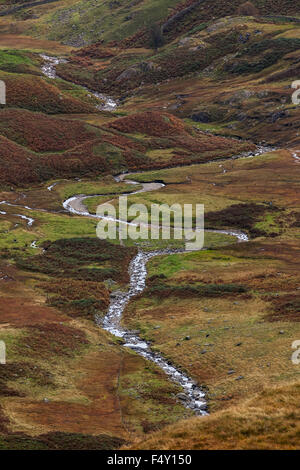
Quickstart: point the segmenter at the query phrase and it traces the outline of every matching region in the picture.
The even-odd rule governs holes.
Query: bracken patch
[[[18,397],[25,396],[25,394],[17,390],[11,385],[7,385],[7,382],[11,382],[26,378],[32,380],[36,385],[41,386],[54,386],[52,375],[47,371],[36,365],[24,362],[12,363],[8,363],[5,365],[0,365],[0,396],[5,397],[20,396]],[[22,352],[24,355],[24,348]]]
[[[90,139],[94,136],[86,130],[85,126],[81,121],[62,119],[56,119],[41,113],[33,113],[25,110],[11,109],[4,109],[0,111],[0,133],[7,138],[36,152],[62,151],[72,147]]]
[[[109,304],[109,293],[103,283],[88,281],[82,281],[65,279],[63,283],[54,281],[52,282],[42,282],[39,286],[52,295],[46,299],[49,305],[62,309],[66,313],[73,316],[90,316],[100,312],[105,312]]]
[[[272,305],[272,311],[266,317],[267,320],[272,322],[281,321],[285,321],[300,322],[300,294],[292,294],[284,295],[276,297],[270,297],[269,299]]]
[[[26,327],[27,335],[23,341],[22,347],[20,347],[20,353],[24,352],[24,350],[28,350],[28,355],[49,358],[54,355],[63,356],[68,356],[72,357],[76,351],[78,351],[88,344],[85,333],[81,330],[65,325],[54,323],[50,323],[42,325],[37,324]]]
[[[75,238],[71,239],[63,239],[52,242],[44,242],[45,251],[42,255],[34,256],[24,259],[19,259],[18,263],[19,267],[32,271],[38,271],[56,277],[96,282],[109,278],[126,283],[129,281],[128,268],[129,263],[133,256],[136,252],[136,248],[126,248],[111,244],[103,240],[96,238]]]

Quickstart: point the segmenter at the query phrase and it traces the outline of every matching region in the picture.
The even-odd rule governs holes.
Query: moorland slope
[[[7,365],[0,365],[0,449],[106,449],[127,448],[176,449],[293,449],[299,447],[299,366],[291,361],[292,343],[299,338],[299,231],[300,105],[292,100],[293,82],[300,79],[300,1],[253,0],[254,16],[243,15],[242,1],[144,0],[118,2],[61,0],[32,6],[30,1],[1,0],[0,5],[0,79],[6,83],[7,102],[0,106],[0,337],[7,345]],[[206,227],[223,231],[243,230],[251,241],[242,244],[224,233],[206,234],[205,251],[162,256],[149,261],[147,289],[127,306],[122,325],[137,331],[157,351],[195,380],[205,390],[210,415],[204,418],[194,417],[177,385],[169,381],[161,369],[122,345],[122,341],[95,325],[93,316],[104,317],[111,294],[127,288],[129,262],[139,249],[151,249],[151,242],[140,240],[122,246],[96,239],[96,219],[67,214],[61,203],[71,196],[82,194],[94,196],[84,200],[91,214],[100,202],[115,200],[118,194],[134,192],[133,184],[117,183],[113,177],[122,172],[134,172],[136,182],[165,182],[164,189],[129,196],[130,201],[149,205],[153,203],[205,203]],[[45,55],[59,57],[53,77],[44,75]],[[152,43],[154,30],[159,31],[159,46]],[[109,98],[117,105],[108,110],[103,106]]]

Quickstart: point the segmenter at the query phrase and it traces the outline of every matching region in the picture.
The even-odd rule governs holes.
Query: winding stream
[[[125,292],[119,291],[111,294],[110,306],[104,319],[96,316],[96,323],[115,336],[124,339],[124,346],[133,350],[143,357],[157,364],[170,378],[174,382],[182,387],[183,391],[180,395],[180,399],[185,406],[191,409],[198,415],[207,415],[207,404],[205,400],[205,395],[202,389],[196,385],[195,381],[189,377],[169,362],[160,354],[153,351],[150,344],[141,339],[137,332],[127,330],[121,326],[122,315],[131,298],[141,293],[146,288],[147,268],[147,262],[152,258],[156,256],[165,255],[185,251],[183,250],[156,250],[158,251],[147,252],[139,251],[137,255],[132,260],[129,267],[130,280],[129,289]],[[104,217],[89,213],[83,202],[87,198],[92,196],[77,195],[70,198],[63,203],[63,207],[71,213],[78,215],[101,219],[109,217]],[[143,183],[142,188],[130,194],[159,190],[165,185],[163,183]],[[209,230],[210,232],[219,233],[235,236],[239,242],[248,241],[248,236],[244,233],[236,231],[227,231]],[[129,184],[139,184],[138,182],[125,179],[125,175],[121,175],[115,180]],[[108,218],[120,223],[132,224],[130,222],[126,222],[116,219]],[[124,193],[121,195],[126,195],[129,193]]]
[[[56,71],[56,65],[67,63],[69,60],[61,58],[45,55],[47,54],[40,54],[40,57],[45,61],[41,68],[42,73],[49,78],[54,79],[59,77]],[[82,86],[80,87],[84,89],[89,93],[98,99],[102,103],[98,105],[97,104],[96,108],[103,111],[111,111],[115,110],[118,106],[118,102],[110,96],[94,91],[88,89],[87,87]]]
[[[22,214],[10,214],[16,217],[18,217],[24,220],[26,220],[28,226],[32,226],[35,220],[35,219],[32,218]],[[28,210],[32,210],[30,207],[26,206],[22,206],[15,204],[10,203],[6,201],[0,201],[0,205],[5,205],[13,207],[19,207],[24,208]],[[1,216],[2,215],[6,215],[8,213],[5,211],[0,211]]]
[[[126,330],[121,324],[122,315],[131,298],[143,292],[146,286],[147,272],[147,262],[155,256],[165,255],[185,251],[183,250],[161,250],[146,252],[140,250],[132,260],[129,267],[130,283],[126,292],[118,291],[111,294],[110,304],[104,319],[96,316],[96,323],[115,336],[124,340],[124,346],[133,350],[144,358],[157,364],[173,382],[181,386],[183,391],[178,397],[185,407],[192,409],[198,415],[206,415],[208,410],[204,392],[195,381],[173,365],[160,354],[151,350],[151,345],[140,338],[138,332]],[[117,197],[122,195],[137,194],[142,192],[157,191],[166,185],[162,183],[155,182],[153,183],[142,183],[142,188],[131,193],[109,194],[89,196],[81,195],[72,196],[63,203],[64,209],[73,214],[101,219],[106,218],[95,214],[90,214],[83,202],[88,197],[110,196]],[[61,63],[67,63],[66,59],[41,55],[44,61],[42,72],[48,77],[53,79],[57,78],[56,66]],[[119,104],[111,98],[103,94],[87,90],[106,104],[98,105],[98,109],[110,111],[115,109]],[[237,231],[215,230],[207,230],[208,232],[221,233],[236,237],[238,242],[247,242],[249,237],[244,233]],[[256,156],[275,149],[261,146],[254,152],[232,157],[232,159],[250,156]],[[127,178],[127,173],[114,178],[119,182],[136,185],[141,183]],[[34,219],[16,213],[17,216],[27,220],[29,226],[33,225]],[[51,192],[57,183],[53,183],[47,189]],[[36,241],[31,244],[31,248],[37,248]],[[119,223],[126,223],[120,220],[109,218]],[[1,204],[14,205],[2,200]],[[29,209],[27,206],[18,206]]]
[[[150,344],[141,339],[137,332],[127,330],[121,326],[122,315],[131,298],[141,293],[146,288],[147,269],[146,265],[149,260],[155,256],[166,255],[179,252],[183,252],[185,250],[169,250],[167,249],[148,252],[139,251],[137,255],[132,260],[129,267],[130,281],[128,290],[124,292],[118,291],[112,293],[109,307],[107,313],[103,319],[96,316],[96,323],[115,336],[124,339],[124,346],[133,350],[146,359],[155,363],[169,376],[171,380],[181,386],[184,392],[180,394],[180,399],[185,406],[191,409],[198,415],[207,415],[207,404],[205,400],[205,395],[201,387],[197,386],[196,382],[173,365],[160,354],[152,351]],[[94,214],[90,214],[84,205],[83,200],[92,196],[78,195],[68,199],[63,203],[63,207],[69,212],[78,215],[100,219],[107,218]],[[130,193],[110,194],[115,197],[122,195],[136,194],[142,192],[157,191],[166,185],[156,182],[154,183],[142,183],[142,188],[134,192]],[[208,230],[208,232],[227,234],[236,237],[238,242],[248,241],[248,236],[244,233],[236,231]],[[45,211],[45,209],[33,209],[26,205],[13,204],[6,201],[1,201],[0,205],[6,205],[31,210]],[[116,177],[117,181],[129,184],[140,185],[140,183],[132,180],[125,179],[125,174]],[[32,226],[34,219],[22,214],[12,214],[27,221],[27,226]],[[31,244],[31,248],[38,248],[36,239]],[[119,223],[126,223],[117,219],[112,219]],[[50,185],[47,189],[51,191],[54,186]],[[0,211],[0,214],[5,215],[6,211]],[[130,226],[131,222],[125,222]]]
[[[207,404],[205,400],[205,395],[202,389],[197,385],[195,381],[173,365],[160,354],[151,350],[151,345],[140,338],[138,332],[128,330],[121,326],[122,315],[131,298],[143,292],[146,286],[147,272],[147,262],[152,258],[156,256],[172,254],[173,253],[184,252],[184,250],[170,250],[166,249],[149,252],[140,251],[132,260],[129,267],[130,281],[128,290],[124,292],[120,291],[112,293],[109,307],[104,319],[96,316],[96,323],[115,336],[124,339],[124,346],[133,350],[144,358],[157,364],[170,378],[174,382],[180,385],[183,390],[179,397],[184,406],[191,409],[198,415],[207,415]],[[90,214],[84,204],[84,200],[92,196],[80,195],[76,195],[66,200],[63,204],[64,209],[71,213],[81,216],[89,217],[100,219],[109,218],[94,214]],[[142,183],[142,188],[130,193],[111,194],[114,198],[122,195],[137,194],[143,192],[156,191],[166,186],[162,183],[155,182],[153,183]],[[248,237],[245,233],[237,231],[217,230],[205,230],[208,232],[230,235],[236,238],[238,242],[244,242],[248,241]],[[125,179],[127,175],[123,175],[116,176],[116,181],[136,185],[141,185],[137,181]],[[1,201],[0,204],[16,207],[21,207],[28,210],[39,210],[44,212],[46,209],[33,209],[27,206],[10,203],[6,201]],[[34,219],[22,214],[13,214],[27,221],[28,226],[32,226]],[[134,223],[110,218],[118,223],[125,223],[129,225]],[[37,248],[36,240],[31,243],[31,248]],[[111,196],[109,194],[102,195],[100,194],[93,197],[106,196]],[[53,184],[47,188],[52,191]],[[7,214],[3,210],[0,214]]]

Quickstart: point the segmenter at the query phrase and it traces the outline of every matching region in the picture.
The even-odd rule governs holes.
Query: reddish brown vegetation
[[[5,184],[23,185],[50,179],[56,176],[67,176],[71,177],[81,173],[88,174],[93,171],[108,172],[109,168],[104,158],[102,158],[93,154],[93,146],[95,141],[83,144],[63,154],[51,154],[43,156],[32,153],[28,150],[0,135],[0,153],[1,157],[0,164],[0,183]]]
[[[98,314],[107,310],[110,300],[109,293],[104,284],[97,282],[65,279],[63,283],[54,281],[54,282],[42,282],[39,287],[43,288],[48,293],[53,294],[48,300],[49,304],[64,310],[68,314],[74,316],[84,316]]]
[[[7,427],[9,423],[9,420],[3,412],[1,406],[0,409],[0,433],[6,433],[7,431]]]
[[[31,325],[36,322],[42,323],[58,321],[62,319],[62,317],[58,317],[57,313],[54,309],[32,302],[32,299],[28,299],[14,295],[14,297],[5,297],[5,302],[1,299],[1,321],[17,327]],[[19,315],[21,311],[23,315]]]
[[[147,141],[149,148],[156,149],[165,149],[172,148],[176,149],[172,157],[167,161],[138,161],[137,168],[143,169],[160,168],[171,166],[178,166],[198,161],[199,162],[215,158],[226,157],[232,155],[234,151],[237,154],[243,151],[250,150],[256,148],[251,144],[243,143],[230,139],[211,135],[197,130],[193,130],[184,124],[184,122],[171,114],[154,112],[149,111],[128,116],[111,122],[108,126],[121,132],[130,133],[140,133],[153,138]],[[127,158],[127,162],[131,165],[130,159]],[[141,151],[145,151],[145,149],[137,148]],[[213,151],[215,155],[208,153]]]
[[[26,378],[30,377],[31,380],[36,384],[42,386],[52,386],[53,382],[52,377],[50,373],[33,364],[25,362],[21,362],[19,363],[9,363],[5,365],[0,365],[0,396],[24,396],[24,394],[14,389],[13,385],[7,385],[7,382],[11,382],[16,381],[25,377]],[[0,427],[1,425],[1,414],[0,416]],[[23,353],[24,355],[24,348]]]
[[[285,321],[300,322],[300,294],[291,294],[273,297],[270,298],[272,305],[272,311],[267,317],[268,320],[272,322],[279,321]]]
[[[77,120],[60,119],[23,110],[5,109],[0,112],[1,123],[0,124],[0,157],[0,183],[14,185],[23,185],[58,177],[91,176],[97,173],[107,174],[124,170],[143,170],[181,165],[229,156],[242,151],[253,149],[253,145],[207,134],[187,127],[183,121],[167,113],[147,112],[133,115],[115,120],[107,126],[106,133],[102,134],[103,130],[95,128],[95,132],[87,130],[85,124]],[[176,149],[167,161],[153,160],[145,154],[152,149],[169,149]],[[143,141],[119,133],[142,133],[151,138]],[[43,155],[30,151],[48,153]],[[60,150],[64,153],[52,153]]]
[[[171,136],[179,134],[185,134],[186,132],[185,127],[182,121],[174,116],[167,113],[151,112],[145,112],[143,113],[135,114],[130,116],[118,119],[109,124],[109,127],[116,129],[121,132],[130,133],[142,133],[150,136],[154,136],[158,137],[163,136]]]
[[[98,282],[103,280],[109,278],[125,283],[129,282],[128,267],[129,263],[132,257],[136,252],[136,248],[127,248],[111,244],[103,240],[96,238],[75,238],[73,239],[64,239],[58,240],[52,243],[50,242],[43,244],[46,250],[44,254],[19,260],[19,266],[28,270],[33,271],[42,272],[55,277],[78,280]],[[89,267],[89,265],[97,263],[97,267]],[[87,284],[83,284],[83,288],[87,289]]]
[[[84,345],[88,344],[85,333],[81,330],[70,327],[62,324],[54,323],[48,323],[42,325],[38,324],[27,327],[28,336],[22,341],[23,343],[20,347],[20,353],[26,349],[27,349],[29,356],[36,356],[48,358],[52,355],[58,355],[62,356],[64,355],[72,357],[76,351],[80,350]]]
[[[65,150],[90,139],[94,136],[86,130],[84,123],[77,120],[57,119],[53,118],[41,113],[33,113],[25,110],[9,109],[0,110],[0,133],[7,138],[27,147],[36,152],[55,151]]]
[[[0,182],[5,183],[19,184],[21,182],[26,182],[28,183],[41,180],[38,176],[37,171],[33,155],[31,153],[15,143],[0,135],[0,150],[1,154],[0,169]]]
[[[49,114],[68,113],[83,113],[94,112],[94,108],[91,106],[70,96],[68,96],[60,92],[54,85],[47,83],[44,79],[30,75],[20,75],[6,77],[5,79],[7,90],[7,96],[9,96],[8,106],[13,107],[25,108],[29,110],[45,112]]]

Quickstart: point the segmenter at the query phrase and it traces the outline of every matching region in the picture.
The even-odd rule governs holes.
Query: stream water
[[[112,293],[109,307],[104,319],[96,316],[97,324],[115,336],[124,339],[124,346],[133,350],[144,358],[157,364],[166,374],[170,379],[182,388],[179,399],[186,407],[192,409],[197,415],[207,415],[207,409],[204,391],[198,386],[194,380],[158,353],[153,351],[150,344],[143,340],[136,331],[130,331],[122,326],[122,315],[127,305],[132,298],[143,292],[146,286],[147,274],[147,262],[155,256],[167,255],[185,250],[161,250],[146,252],[140,250],[132,260],[129,267],[130,281],[128,289],[124,292],[120,291]],[[84,199],[92,196],[78,195],[66,200],[63,204],[65,210],[77,215],[102,219],[103,217],[94,214],[90,214],[84,204]],[[61,63],[66,63],[65,59],[41,55],[44,61],[42,72],[49,78],[57,78],[56,66]],[[87,90],[106,104],[99,105],[99,109],[111,111],[119,105],[110,97]],[[162,189],[164,183],[142,183],[142,188],[130,194],[134,194]],[[236,231],[229,231],[207,230],[210,232],[221,233],[233,236],[240,242],[248,242],[248,236],[244,233]],[[257,151],[233,157],[233,159],[261,154],[275,149],[268,147],[260,146]],[[131,179],[126,179],[127,175],[116,176],[116,181],[136,185],[140,183]],[[17,215],[27,220],[29,226],[35,220],[20,214]],[[52,191],[56,183],[47,188]],[[30,246],[37,248],[35,240]],[[0,204],[12,205],[3,200]],[[118,195],[114,194],[110,196],[129,195],[124,193]],[[112,219],[119,223],[123,222],[117,219]],[[110,195],[99,195],[93,197]],[[29,209],[27,206],[20,206]]]
[[[13,216],[21,218],[21,219],[26,220],[28,226],[32,226],[35,220],[32,218],[22,214],[12,214]],[[15,204],[10,203],[6,201],[0,201],[0,205],[5,205],[13,207],[19,207],[24,208],[28,210],[32,210],[30,207],[26,206],[22,206]],[[5,211],[0,211],[0,214],[5,215],[8,213]]]
[[[56,69],[57,65],[67,63],[67,59],[60,58],[46,55],[41,53],[40,57],[45,61],[41,68],[42,73],[49,78],[54,79],[59,77],[57,74]],[[87,87],[81,86],[84,89],[99,100],[100,104],[95,107],[98,109],[104,111],[111,111],[115,110],[118,106],[118,102],[111,97],[105,94],[90,90]]]
[[[170,250],[166,249],[149,252],[139,251],[137,255],[132,260],[129,267],[130,281],[127,291],[118,291],[112,293],[109,307],[104,319],[96,316],[96,323],[112,334],[124,340],[124,346],[133,350],[144,358],[157,364],[170,378],[174,382],[181,386],[183,391],[180,395],[180,399],[185,406],[193,410],[195,414],[202,415],[207,414],[207,404],[205,400],[205,395],[202,389],[197,385],[195,381],[173,365],[160,354],[151,350],[151,345],[140,338],[138,332],[126,330],[121,324],[122,315],[131,298],[141,293],[146,288],[147,270],[147,263],[152,257],[171,254],[185,251],[183,250]],[[63,207],[69,212],[77,215],[96,218],[100,219],[105,218],[94,214],[90,214],[83,203],[84,199],[91,196],[78,195],[70,198],[63,203]],[[142,183],[142,188],[130,194],[158,190],[165,186],[163,183]],[[236,237],[238,242],[248,241],[248,236],[244,233],[236,231],[231,231],[209,230],[209,232],[222,233]],[[6,205],[14,207],[19,207],[27,210],[46,211],[43,209],[33,209],[26,205],[13,204],[6,201],[1,201],[0,205]],[[27,226],[32,226],[34,219],[22,214],[12,214],[27,221]],[[115,180],[129,184],[141,184],[135,181],[125,179],[124,175],[121,175]],[[38,248],[36,240],[31,243],[31,248]],[[112,219],[119,223],[126,223],[120,220]],[[0,214],[6,215],[6,211],[0,211]],[[119,195],[126,195],[129,193],[123,193]],[[51,191],[53,186],[48,188]]]
[[[141,249],[131,262],[129,267],[130,281],[128,290],[124,292],[120,291],[111,294],[110,306],[104,319],[96,316],[96,322],[106,330],[115,336],[124,339],[124,346],[133,350],[145,358],[157,364],[170,378],[174,382],[181,386],[183,391],[180,395],[180,399],[185,406],[193,410],[196,414],[201,415],[207,414],[207,404],[205,400],[205,395],[201,387],[197,386],[196,382],[179,369],[173,365],[160,354],[152,350],[150,344],[140,338],[138,332],[126,330],[121,324],[122,316],[125,309],[131,298],[141,293],[146,288],[147,270],[147,262],[152,258],[156,256],[165,255],[179,252],[185,250],[160,250],[149,252],[141,251]],[[91,196],[78,195],[70,198],[63,203],[64,208],[73,214],[101,219],[108,218],[89,213],[83,202],[85,198]],[[163,187],[164,183],[143,183],[142,188],[130,194],[133,194],[157,190]],[[209,232],[222,233],[236,237],[239,242],[248,241],[248,237],[245,233],[234,231],[218,231],[211,230]],[[115,180],[129,184],[139,184],[138,182],[126,179],[121,175]],[[119,223],[132,224],[129,222],[124,222],[110,217],[109,220],[114,220]],[[124,192],[122,195],[129,194]]]

